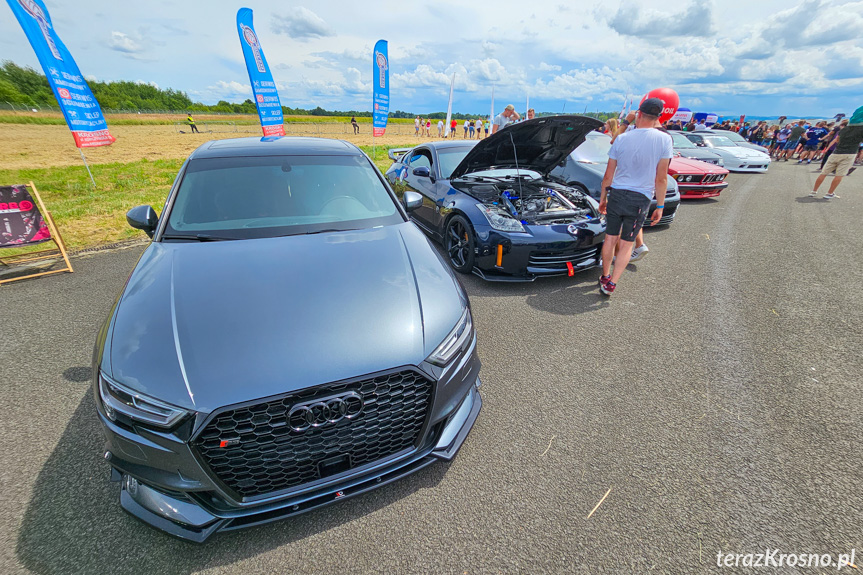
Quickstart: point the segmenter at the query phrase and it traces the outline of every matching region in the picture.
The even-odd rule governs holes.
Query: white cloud
[[[640,4],[630,1],[624,2],[613,17],[608,20],[608,25],[620,34],[647,38],[656,37],[660,38],[680,36],[698,36],[711,35],[714,30],[712,9],[713,5],[711,1],[703,0],[691,0],[689,4],[682,12],[672,13],[666,10],[661,11],[650,9],[643,10]]]
[[[310,10],[304,7],[293,7],[291,14],[285,16],[275,15],[272,24],[272,31],[277,34],[283,34],[298,40],[303,40],[326,37],[335,35],[335,31],[321,18],[316,14]]]
[[[142,52],[143,48],[139,42],[122,32],[112,31],[111,36],[108,42],[108,46],[113,50],[129,54],[138,54]]]
[[[208,91],[218,95],[218,99],[230,100],[230,98],[246,100],[244,99],[252,97],[252,90],[250,85],[246,83],[242,83],[235,81],[222,81],[220,80],[213,85],[206,87]]]
[[[538,70],[543,71],[559,71],[563,68],[559,65],[555,65],[549,64],[543,61],[538,65]]]

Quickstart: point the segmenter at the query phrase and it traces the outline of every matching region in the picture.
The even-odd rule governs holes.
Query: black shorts
[[[606,218],[606,233],[610,236],[620,235],[621,240],[630,242],[634,241],[646,218],[650,207],[651,201],[648,197],[641,193],[628,190],[609,188],[607,197]]]

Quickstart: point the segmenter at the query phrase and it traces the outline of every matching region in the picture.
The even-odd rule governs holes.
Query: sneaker
[[[815,197],[819,194],[818,193],[817,191],[813,191],[808,194],[808,197]]]
[[[801,164],[805,161],[801,159],[796,163]]]
[[[634,262],[639,260],[643,258],[649,251],[648,247],[644,243],[643,245],[634,249],[631,256],[630,262]]]
[[[811,159],[807,159],[806,162],[807,164],[811,164]]]
[[[606,284],[610,279],[610,275],[606,276],[601,275],[599,279],[599,283],[601,287],[602,286]]]
[[[616,286],[615,282],[608,281],[604,284],[600,285],[600,290],[604,295],[609,296],[613,293]]]
[[[836,199],[840,197],[834,193],[835,194],[828,194],[830,193],[823,195],[823,199],[829,200],[832,199]]]

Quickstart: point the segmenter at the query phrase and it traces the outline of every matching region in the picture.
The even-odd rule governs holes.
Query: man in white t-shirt
[[[511,123],[518,121],[520,118],[519,114],[516,112],[513,105],[507,105],[503,112],[495,117],[492,124],[492,134],[496,133],[500,129]]]
[[[659,130],[652,129],[662,112],[664,105],[659,98],[649,98],[640,105],[635,124],[638,129],[623,133],[616,138],[609,151],[609,162],[602,182],[599,212],[606,215],[606,236],[602,251],[602,274],[599,281],[601,292],[610,297],[631,258],[635,238],[644,223],[652,198],[656,197],[657,205],[651,217],[651,225],[656,224],[662,217],[667,186],[667,171],[673,153],[671,136]],[[612,262],[618,243],[620,247],[612,271]]]
[[[420,128],[420,119],[418,115],[415,120],[415,135],[418,136],[419,136]]]
[[[695,127],[695,131],[700,131],[707,130],[708,128],[705,123],[705,120],[701,119],[702,120],[698,120],[698,122]]]
[[[438,134],[439,138],[443,136],[444,123],[443,120],[439,120],[438,125]]]

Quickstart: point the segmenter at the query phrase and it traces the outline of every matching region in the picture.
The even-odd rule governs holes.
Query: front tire
[[[473,230],[469,222],[463,217],[455,214],[447,223],[444,235],[444,244],[450,264],[455,271],[465,274],[470,274],[474,266],[475,254],[475,242]]]

